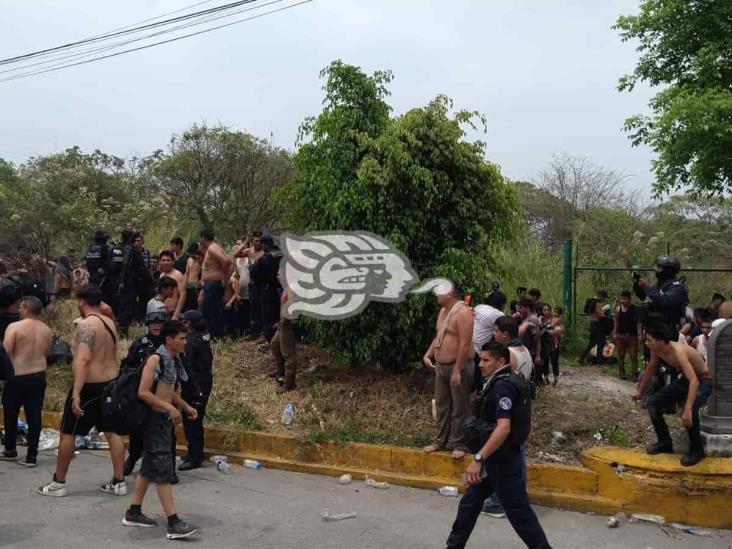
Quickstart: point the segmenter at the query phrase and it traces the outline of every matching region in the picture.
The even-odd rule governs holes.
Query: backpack
[[[103,391],[101,408],[103,417],[113,432],[119,435],[126,435],[138,433],[146,421],[150,410],[147,404],[137,397],[142,373],[142,369],[131,369],[121,373],[118,377],[108,384]]]
[[[29,296],[33,296],[39,299],[44,308],[50,303],[50,298],[45,289],[45,284],[37,277],[29,273],[22,273],[24,274],[12,275],[8,275],[7,278],[15,284],[21,297]]]
[[[122,247],[118,246],[114,246],[110,251],[107,267],[107,275],[111,277],[116,278],[122,275],[130,259],[129,246]]]

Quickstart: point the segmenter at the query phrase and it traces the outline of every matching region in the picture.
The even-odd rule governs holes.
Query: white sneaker
[[[123,496],[127,495],[127,485],[125,480],[114,485],[111,481],[99,487],[100,491],[118,496]]]
[[[38,487],[37,492],[41,495],[53,497],[62,497],[66,496],[66,483],[60,483],[53,480],[44,486]]]

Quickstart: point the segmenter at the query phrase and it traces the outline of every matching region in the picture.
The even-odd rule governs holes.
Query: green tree
[[[624,41],[637,41],[640,59],[634,71],[620,79],[619,91],[631,91],[640,82],[665,87],[650,100],[651,116],[635,115],[626,120],[625,127],[634,145],[646,144],[659,156],[652,162],[656,178],[654,186],[656,195],[682,189],[696,196],[722,195],[732,190],[732,72],[732,3],[728,0],[643,0],[639,14],[620,17],[615,26]]]
[[[261,228],[272,229],[278,225],[277,213],[270,205],[270,196],[273,189],[282,184],[292,175],[292,164],[288,153],[246,133],[230,130],[222,126],[208,127],[204,124],[193,126],[181,135],[173,135],[166,152],[157,151],[142,161],[143,171],[151,186],[160,190],[175,213],[182,219],[196,219],[203,227],[216,228],[224,237],[233,238],[246,228],[257,229]]]
[[[461,111],[450,116],[451,102],[441,95],[425,107],[413,109],[401,116],[390,118],[386,86],[391,79],[390,72],[363,73],[359,68],[335,61],[320,74],[326,79],[324,109],[318,117],[306,119],[301,128],[301,146],[295,155],[295,177],[274,195],[289,227],[298,232],[325,230],[368,230],[388,239],[411,259],[413,266],[422,279],[443,275],[454,280],[467,292],[484,292],[489,286],[490,244],[493,239],[510,238],[518,221],[516,194],[495,166],[484,160],[484,144],[467,142],[461,125],[475,120],[476,114]],[[414,296],[399,305],[373,303],[357,317],[336,322],[313,322],[317,340],[350,365],[372,360],[394,369],[421,357],[434,331],[435,301],[425,296]]]

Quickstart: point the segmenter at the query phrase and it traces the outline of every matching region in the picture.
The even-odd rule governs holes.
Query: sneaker
[[[673,454],[673,446],[671,441],[665,441],[663,442],[659,441],[647,447],[647,454],[654,455],[664,453]]]
[[[122,523],[124,526],[135,527],[141,527],[148,528],[157,526],[157,522],[147,516],[141,512],[131,512],[129,509],[125,514]]]
[[[16,461],[18,458],[18,454],[16,450],[9,452],[4,450],[0,455],[0,461]]]
[[[22,459],[18,459],[17,463],[23,466],[31,468],[37,466],[37,458],[33,457],[26,456],[26,458]]]
[[[506,517],[503,507],[499,504],[492,501],[487,501],[482,510],[482,513],[487,515],[493,518],[500,519]]]
[[[62,497],[66,496],[66,483],[60,483],[53,480],[45,485],[38,488],[37,492],[41,495],[53,497]]]
[[[126,481],[122,481],[116,484],[111,481],[99,487],[100,491],[118,496],[123,496],[127,495],[127,486]]]
[[[183,521],[179,521],[172,526],[168,526],[167,533],[167,539],[172,540],[186,538],[198,532],[199,529],[196,527]]]
[[[190,461],[185,462],[178,467],[178,470],[181,471],[186,472],[184,471],[189,471],[200,468],[203,464],[199,461],[192,461],[188,460]]]

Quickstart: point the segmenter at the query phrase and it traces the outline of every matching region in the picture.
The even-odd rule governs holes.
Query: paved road
[[[252,471],[233,465],[232,473],[225,476],[212,467],[181,475],[182,482],[175,488],[175,498],[180,515],[203,528],[198,539],[187,542],[199,547],[232,548],[408,548],[442,548],[455,514],[457,499],[443,497],[433,492],[392,486],[389,490],[375,490],[358,481],[342,487],[332,478],[271,470]],[[142,509],[158,517],[161,525],[153,529],[126,528],[120,524],[130,497],[116,497],[99,492],[96,487],[108,478],[111,468],[106,452],[81,452],[73,462],[69,477],[69,496],[57,499],[35,495],[35,487],[47,481],[56,462],[51,454],[42,454],[38,468],[28,470],[14,463],[0,462],[0,547],[29,548],[88,548],[171,547],[164,535],[162,510],[152,490]],[[634,524],[611,530],[605,528],[605,518],[536,506],[536,511],[555,549],[589,548],[658,549],[664,548],[717,549],[732,547],[732,531],[715,531],[711,539],[685,535],[683,540],[673,540],[653,525]],[[509,549],[522,547],[507,521],[481,517],[468,547],[490,547]],[[356,518],[338,522],[323,522],[319,514],[327,509],[333,513],[357,512]]]

